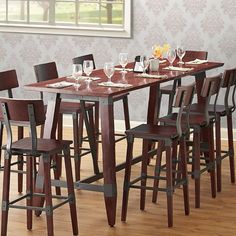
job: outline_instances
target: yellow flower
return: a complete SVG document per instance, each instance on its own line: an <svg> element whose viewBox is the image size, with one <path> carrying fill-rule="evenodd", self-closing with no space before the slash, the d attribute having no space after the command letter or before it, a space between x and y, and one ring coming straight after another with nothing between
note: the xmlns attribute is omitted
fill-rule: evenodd
<svg viewBox="0 0 236 236"><path fill-rule="evenodd" d="M164 53L165 53L170 49L170 45L166 43L167 44L163 44L163 46L158 45L154 45L153 48L153 56L156 58L162 58Z"/></svg>

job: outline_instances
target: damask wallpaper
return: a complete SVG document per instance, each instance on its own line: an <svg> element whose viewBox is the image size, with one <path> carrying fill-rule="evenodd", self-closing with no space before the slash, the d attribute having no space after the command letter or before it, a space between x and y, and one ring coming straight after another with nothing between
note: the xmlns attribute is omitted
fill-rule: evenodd
<svg viewBox="0 0 236 236"><path fill-rule="evenodd" d="M138 54L144 54L151 55L151 46L156 43L161 44L167 42L175 47L179 41L188 49L199 50L207 50L209 53L209 60L220 61L225 62L225 68L236 67L236 0L230 0L133 0L132 15L133 26L132 27L133 35L131 39L91 37L73 36L62 36L30 34L0 33L0 58L1 56L0 70L16 69L21 86L35 81L33 69L33 65L50 61L56 61L60 75L66 75L71 73L71 58L88 53L94 53L97 68L101 68L105 61L113 61L118 64L118 55L120 51L128 52L130 61ZM147 99L147 90L138 91L130 94L129 100L131 119L135 121L145 121L146 117ZM38 97L35 93L27 92L20 88L15 91L16 97ZM116 108L116 118L121 119L123 114L119 103ZM222 70L210 72L217 73Z"/></svg>

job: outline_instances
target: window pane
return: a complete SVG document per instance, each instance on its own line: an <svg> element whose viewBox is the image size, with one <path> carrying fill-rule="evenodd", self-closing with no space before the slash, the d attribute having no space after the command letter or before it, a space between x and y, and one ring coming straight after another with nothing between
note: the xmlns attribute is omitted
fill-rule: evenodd
<svg viewBox="0 0 236 236"><path fill-rule="evenodd" d="M107 24L117 24L122 25L123 23L123 5L121 4L114 4L108 3L106 4L102 4L102 8L101 17L102 23Z"/></svg>
<svg viewBox="0 0 236 236"><path fill-rule="evenodd" d="M27 19L27 1L22 0L18 1L14 1L8 0L8 19L14 21L26 21Z"/></svg>
<svg viewBox="0 0 236 236"><path fill-rule="evenodd" d="M64 1L66 2L58 2L56 3L55 12L55 22L71 23L75 23L75 2L71 1L72 2L67 1L69 2Z"/></svg>
<svg viewBox="0 0 236 236"><path fill-rule="evenodd" d="M30 21L32 22L34 21L41 22L39 21L48 22L49 16L49 1L30 1Z"/></svg>
<svg viewBox="0 0 236 236"><path fill-rule="evenodd" d="M6 0L0 0L0 20L6 20Z"/></svg>
<svg viewBox="0 0 236 236"><path fill-rule="evenodd" d="M99 4L95 3L80 3L79 6L79 11L78 22L81 23L99 23Z"/></svg>

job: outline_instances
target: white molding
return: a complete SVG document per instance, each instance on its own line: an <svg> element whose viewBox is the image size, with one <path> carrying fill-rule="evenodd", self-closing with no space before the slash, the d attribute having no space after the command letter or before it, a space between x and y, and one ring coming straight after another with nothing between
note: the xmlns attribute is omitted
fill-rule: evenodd
<svg viewBox="0 0 236 236"><path fill-rule="evenodd" d="M124 122L123 120L115 120L115 127L116 131L124 132L125 129ZM72 118L68 115L64 115L63 120L63 122L64 126L68 127L72 127ZM221 128L221 138L222 140L226 140L228 139L227 134L227 129L225 128ZM139 125L145 122L135 121L131 121L131 128ZM234 129L233 132L234 141L236 141L236 129Z"/></svg>

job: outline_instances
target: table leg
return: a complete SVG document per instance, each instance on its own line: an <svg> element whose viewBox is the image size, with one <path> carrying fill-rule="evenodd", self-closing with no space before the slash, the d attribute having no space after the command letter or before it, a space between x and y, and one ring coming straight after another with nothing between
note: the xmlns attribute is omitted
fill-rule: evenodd
<svg viewBox="0 0 236 236"><path fill-rule="evenodd" d="M50 101L49 102L47 108L46 118L43 137L44 138L48 139L55 138L56 129L57 127L57 123L60 105L60 101L59 94L55 94L55 98ZM39 166L38 168L38 172L35 183L35 187L34 192L39 193L43 193L44 191L44 172L43 161L41 157L40 158ZM44 198L40 197L35 197L34 200L34 206L42 207L44 203ZM36 211L35 215L40 215L41 213L42 212Z"/></svg>
<svg viewBox="0 0 236 236"><path fill-rule="evenodd" d="M150 87L149 96L148 110L147 117L147 123L152 124L153 124L157 123L157 119L159 116L161 101L160 102L161 97L160 90L160 84L156 84L158 85L152 86Z"/></svg>
<svg viewBox="0 0 236 236"><path fill-rule="evenodd" d="M114 120L113 101L108 98L100 98L101 120L101 127L102 141L103 163L104 189L104 194L106 210L107 214L108 223L111 227L115 225L116 215L117 193L116 177L116 173L115 166L116 166L115 159L115 149L114 126Z"/></svg>

